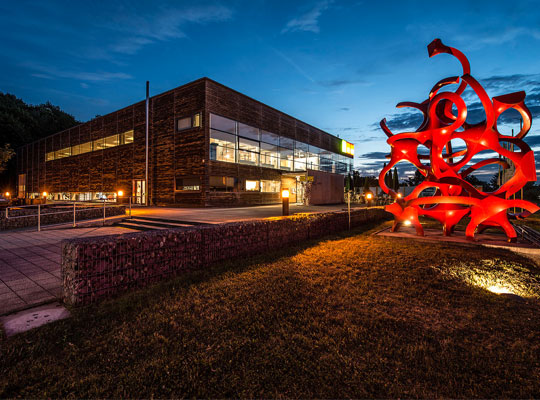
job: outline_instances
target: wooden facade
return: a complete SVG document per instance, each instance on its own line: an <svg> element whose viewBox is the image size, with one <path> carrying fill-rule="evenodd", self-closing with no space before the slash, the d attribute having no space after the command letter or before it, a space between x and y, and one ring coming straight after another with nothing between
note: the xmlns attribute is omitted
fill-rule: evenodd
<svg viewBox="0 0 540 400"><path fill-rule="evenodd" d="M210 132L210 115L215 114L337 153L341 153L341 140L325 132L300 121L207 78L203 78L164 93L151 97L149 104L149 150L148 203L153 205L180 206L231 206L274 203L279 201L279 193L247 192L240 191L224 192L211 192L209 182L209 176L231 176L240 180L249 179L281 180L282 171L274 169L210 160L209 142ZM132 191L134 180L145 180L145 101L130 106L19 148L17 152L17 167L19 176L25 175L25 197L43 193L112 193L122 189L128 196ZM133 142L82 154L46 161L46 153L122 133L133 130ZM180 118L189 117L196 114L201 116L200 126L180 131L176 130L176 121ZM175 180L184 178L200 180L200 190L177 190Z"/></svg>

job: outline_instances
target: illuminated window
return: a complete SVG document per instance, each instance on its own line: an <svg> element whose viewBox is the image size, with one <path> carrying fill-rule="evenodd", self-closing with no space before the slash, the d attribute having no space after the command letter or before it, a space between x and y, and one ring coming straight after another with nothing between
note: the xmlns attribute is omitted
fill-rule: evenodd
<svg viewBox="0 0 540 400"><path fill-rule="evenodd" d="M279 193L280 191L281 182L280 181L262 180L261 181L261 192L272 193Z"/></svg>
<svg viewBox="0 0 540 400"><path fill-rule="evenodd" d="M79 154L85 154L83 153L91 152L93 149L93 142L86 142L81 144L80 145L79 150Z"/></svg>
<svg viewBox="0 0 540 400"><path fill-rule="evenodd" d="M259 191L259 181L257 180L246 180L245 183L245 190L248 191Z"/></svg>
<svg viewBox="0 0 540 400"><path fill-rule="evenodd" d="M80 145L75 145L71 147L71 154L72 156L76 156L76 155L80 154Z"/></svg>
<svg viewBox="0 0 540 400"><path fill-rule="evenodd" d="M280 169L290 171L294 170L293 169L294 154L292 149L288 149L279 147L280 161Z"/></svg>
<svg viewBox="0 0 540 400"><path fill-rule="evenodd" d="M259 142L239 137L238 140L238 163L246 164L251 165L259 165Z"/></svg>
<svg viewBox="0 0 540 400"><path fill-rule="evenodd" d="M236 136L227 133L214 130L210 130L210 159L212 160L230 162L235 162Z"/></svg>
<svg viewBox="0 0 540 400"><path fill-rule="evenodd" d="M103 147L106 148L115 147L119 145L119 136L117 135L111 135L113 136L108 136L104 138L104 143Z"/></svg>
<svg viewBox="0 0 540 400"><path fill-rule="evenodd" d="M134 132L133 130L129 130L120 134L120 145L133 143L134 139Z"/></svg>
<svg viewBox="0 0 540 400"><path fill-rule="evenodd" d="M46 161L51 161L55 159L55 152L50 152L46 153Z"/></svg>
<svg viewBox="0 0 540 400"><path fill-rule="evenodd" d="M201 115L202 114L198 113L193 116L193 121L192 126L195 127L200 127L201 125Z"/></svg>
<svg viewBox="0 0 540 400"><path fill-rule="evenodd" d="M55 154L55 159L58 159L67 157L71 156L71 147L69 147L67 148L61 149L56 151Z"/></svg>
<svg viewBox="0 0 540 400"><path fill-rule="evenodd" d="M264 167L277 169L279 168L278 163L279 165L279 157L278 146L270 144L265 143L261 143L260 154L260 166Z"/></svg>
<svg viewBox="0 0 540 400"><path fill-rule="evenodd" d="M176 178L175 183L175 190L180 191L199 191L200 189L201 182L199 177L183 177L181 178Z"/></svg>
<svg viewBox="0 0 540 400"><path fill-rule="evenodd" d="M96 151L104 149L104 138L100 138L93 141L93 151Z"/></svg>

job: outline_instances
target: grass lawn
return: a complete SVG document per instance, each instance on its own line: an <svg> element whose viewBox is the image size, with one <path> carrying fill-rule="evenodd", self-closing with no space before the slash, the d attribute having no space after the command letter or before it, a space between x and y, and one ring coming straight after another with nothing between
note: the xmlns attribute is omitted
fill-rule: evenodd
<svg viewBox="0 0 540 400"><path fill-rule="evenodd" d="M0 338L0 397L303 397L378 397L483 397L540 397L540 271L532 261L504 250L369 236L374 226L270 255L223 264L92 307L73 310L73 317L8 339ZM503 287L522 296L494 294L484 288Z"/></svg>

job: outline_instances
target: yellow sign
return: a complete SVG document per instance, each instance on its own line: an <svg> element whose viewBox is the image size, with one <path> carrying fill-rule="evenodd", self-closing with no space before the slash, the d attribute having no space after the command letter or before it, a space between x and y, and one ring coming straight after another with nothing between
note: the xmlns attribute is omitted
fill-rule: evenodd
<svg viewBox="0 0 540 400"><path fill-rule="evenodd" d="M300 176L299 179L300 182L312 182L314 181L314 177L312 176Z"/></svg>
<svg viewBox="0 0 540 400"><path fill-rule="evenodd" d="M349 155L354 156L354 144L351 143L344 140L343 139L341 143L342 145L342 152Z"/></svg>

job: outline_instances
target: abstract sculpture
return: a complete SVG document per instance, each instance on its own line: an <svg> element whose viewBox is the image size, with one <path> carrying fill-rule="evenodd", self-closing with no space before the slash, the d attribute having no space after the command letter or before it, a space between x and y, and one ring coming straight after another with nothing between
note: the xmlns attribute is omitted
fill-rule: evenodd
<svg viewBox="0 0 540 400"><path fill-rule="evenodd" d="M523 139L531 127L531 114L524 103L525 95L523 91L495 97L491 100L483 88L470 74L470 65L463 53L442 43L440 39L436 39L428 45L429 57L442 53L451 54L459 60L463 68L463 76L443 79L434 86L426 100L421 103L405 102L399 103L397 107L412 107L423 113L424 121L415 132L393 134L388 127L384 118L379 125L388 137L387 143L391 146L390 161L381 172L379 178L380 187L396 201L385 207L395 218L392 231L396 231L402 224L415 226L417 235L423 236L424 232L419 219L421 215L433 218L442 223L444 235L450 235L459 221L466 216L471 218L465 230L467 238L474 239L475 232L480 232L489 227L499 227L503 229L509 241L516 241L516 233L508 218L507 209L514 207L523 208L522 212L510 217L523 218L540 209L529 201L509 199L529 181L536 181L535 161L533 152ZM471 161L476 154L487 150L496 153L513 163L515 174L494 192L483 192L465 180L469 174L480 168L490 164L498 164L504 169L509 168L509 163L498 157ZM400 160L412 163L426 179L407 196L402 198L385 184L385 176ZM497 118L511 107L522 115L523 127L516 136L501 135L497 128ZM467 108L462 96L468 85L479 98L487 118L482 122L473 125L466 122ZM451 139L462 139L466 145L466 149L452 150ZM441 88L451 84L459 84L455 92L439 92ZM418 197L427 188L434 188L434 195L429 197ZM418 154L419 144L428 148L429 154ZM520 151L513 152L505 142L517 147Z"/></svg>

